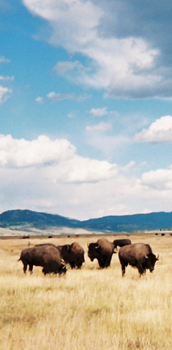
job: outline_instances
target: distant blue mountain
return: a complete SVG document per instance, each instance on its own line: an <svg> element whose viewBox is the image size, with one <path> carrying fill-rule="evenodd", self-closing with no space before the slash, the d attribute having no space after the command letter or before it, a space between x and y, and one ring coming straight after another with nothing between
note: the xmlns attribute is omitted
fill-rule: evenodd
<svg viewBox="0 0 172 350"><path fill-rule="evenodd" d="M81 221L64 217L63 216L50 214L28 210L21 210L11 210L4 212L0 215L0 227L9 228L14 228L23 229L24 226L45 230L53 227L60 228L58 227L79 228L103 232L132 232L148 230L163 230L172 228L172 212L160 212L145 214L124 215L118 216L109 216L87 220Z"/></svg>

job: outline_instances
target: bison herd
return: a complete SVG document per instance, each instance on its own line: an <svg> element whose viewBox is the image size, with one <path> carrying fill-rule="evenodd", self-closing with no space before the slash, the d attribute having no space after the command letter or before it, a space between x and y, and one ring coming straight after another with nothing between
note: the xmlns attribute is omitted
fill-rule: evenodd
<svg viewBox="0 0 172 350"><path fill-rule="evenodd" d="M120 247L118 255L122 271L122 276L124 276L126 267L129 265L137 268L140 276L146 273L146 269L149 269L151 273L154 270L155 264L158 259L153 253L150 245L141 243L132 244L129 239L120 239L110 242L105 238L101 238L95 243L90 243L88 246L88 256L92 262L96 258L100 268L106 268L110 266L112 257L114 253L117 253L117 247ZM24 274L27 270L27 265L31 274L33 271L33 266L41 266L44 275L51 273L62 275L66 273L66 264L69 264L72 269L76 268L80 269L82 265L85 261L84 256L84 249L76 242L70 244L57 246L51 243L45 243L36 245L33 247L29 247L21 251L20 257L18 261L22 261Z"/></svg>

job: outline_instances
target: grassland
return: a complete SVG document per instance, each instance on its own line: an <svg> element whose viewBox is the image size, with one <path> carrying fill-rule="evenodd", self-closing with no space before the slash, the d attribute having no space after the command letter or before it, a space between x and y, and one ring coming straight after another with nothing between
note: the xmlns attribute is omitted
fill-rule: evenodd
<svg viewBox="0 0 172 350"><path fill-rule="evenodd" d="M86 237L51 239L51 243L60 244L72 243L76 239L85 249L85 263L81 270L71 270L69 266L65 277L50 276L43 276L40 267L34 267L33 275L24 275L22 269L22 263L17 261L21 250L29 244L31 246L43 241L42 239L34 239L24 240L18 239L0 240L0 349L7 350L16 350L20 349L29 350L88 350L92 349L107 350L133 350L137 349L148 350L172 350L172 285L171 281L172 271L172 237L168 235L162 236L148 235L131 235L130 237L133 243L138 242L149 243L155 254L159 253L159 259L152 274L148 271L146 275L140 278L136 269L127 266L125 278L121 278L121 270L117 254L114 254L110 268L103 270L99 269L97 261L91 262L87 255L87 244L96 241L95 237ZM112 241L115 237L106 237Z"/></svg>

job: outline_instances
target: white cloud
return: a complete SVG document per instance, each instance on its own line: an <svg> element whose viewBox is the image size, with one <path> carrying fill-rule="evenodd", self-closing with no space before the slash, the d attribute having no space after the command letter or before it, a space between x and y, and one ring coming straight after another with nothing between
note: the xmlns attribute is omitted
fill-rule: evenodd
<svg viewBox="0 0 172 350"><path fill-rule="evenodd" d="M172 142L172 116L162 116L162 117L156 120L150 125L148 129L144 129L139 133L136 134L134 139L138 142L161 143L159 142Z"/></svg>
<svg viewBox="0 0 172 350"><path fill-rule="evenodd" d="M101 27L100 23L106 16L106 8L101 7L101 3L96 3L91 1L75 0L52 0L51 2L48 0L39 1L35 0L23 0L23 4L35 15L42 17L50 24L52 31L49 39L49 43L55 46L60 45L70 53L79 53L88 59L86 65L78 61L58 62L54 69L60 74L76 83L86 85L98 89L106 89L106 97L136 98L157 96L166 97L171 97L170 92L171 80L163 79L163 75L162 70L156 70L157 57L161 54L157 48L152 48L150 44L144 39L131 36L122 38L112 37L103 37L99 31Z"/></svg>
<svg viewBox="0 0 172 350"><path fill-rule="evenodd" d="M9 97L10 93L11 95L12 90L2 86L0 86L0 105L5 102L6 102Z"/></svg>
<svg viewBox="0 0 172 350"><path fill-rule="evenodd" d="M164 169L159 169L152 171L147 172L142 175L141 180L141 184L147 186L151 189L156 189L161 191L166 190L172 190L172 166L168 167L170 168Z"/></svg>
<svg viewBox="0 0 172 350"><path fill-rule="evenodd" d="M8 167L23 167L40 166L53 163L56 163L72 157L75 152L75 147L71 143L64 139L55 140L51 141L48 137L44 136L39 136L36 140L30 141L23 139L13 139L11 135L3 136L5 135L0 135L0 162L1 166Z"/></svg>
<svg viewBox="0 0 172 350"><path fill-rule="evenodd" d="M53 102L55 102L68 99L77 100L75 101L81 102L89 98L89 95L85 94L81 95L76 95L72 93L70 94L61 93L49 92L47 95L48 98Z"/></svg>
<svg viewBox="0 0 172 350"><path fill-rule="evenodd" d="M1 56L0 59L0 64L3 63L10 63L10 60L5 58L6 57Z"/></svg>
<svg viewBox="0 0 172 350"><path fill-rule="evenodd" d="M53 101L54 102L67 99L74 99L74 95L72 94L65 94L59 93L51 92L47 94L47 97Z"/></svg>
<svg viewBox="0 0 172 350"><path fill-rule="evenodd" d="M40 96L38 96L35 101L40 104L43 104L44 102L44 98Z"/></svg>
<svg viewBox="0 0 172 350"><path fill-rule="evenodd" d="M92 131L90 132L95 131L103 132L111 129L112 127L113 126L109 123L106 123L102 122L98 124L93 126L87 126L86 129L88 131Z"/></svg>
<svg viewBox="0 0 172 350"><path fill-rule="evenodd" d="M45 136L39 136L36 140L30 141L13 139L10 135L6 136L0 135L0 192L1 196L0 211L10 209L19 208L23 209L26 208L39 211L46 211L71 217L81 219L91 218L106 215L129 214L141 212L160 211L171 211L172 203L172 165L165 169L160 169L143 173L140 178L133 175L136 171L138 164L131 162L122 167L117 164L106 161L100 161L96 159L85 158L76 154L76 149L71 143L66 140L52 140Z"/></svg>
<svg viewBox="0 0 172 350"><path fill-rule="evenodd" d="M107 107L102 107L104 108L92 108L89 113L96 117L101 117L108 114L107 109Z"/></svg>
<svg viewBox="0 0 172 350"><path fill-rule="evenodd" d="M5 81L13 81L14 79L14 77L12 76L0 76L0 80Z"/></svg>

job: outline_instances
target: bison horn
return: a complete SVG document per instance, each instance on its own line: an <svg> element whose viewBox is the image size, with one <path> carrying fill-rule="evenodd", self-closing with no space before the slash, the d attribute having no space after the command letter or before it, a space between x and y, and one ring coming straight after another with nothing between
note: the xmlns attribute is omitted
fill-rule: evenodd
<svg viewBox="0 0 172 350"><path fill-rule="evenodd" d="M97 245L95 247L96 249L100 248L100 244L98 242Z"/></svg>
<svg viewBox="0 0 172 350"><path fill-rule="evenodd" d="M159 253L156 258L156 260L159 260Z"/></svg>
<svg viewBox="0 0 172 350"><path fill-rule="evenodd" d="M145 255L145 258L148 259L148 257L149 256Z"/></svg>

